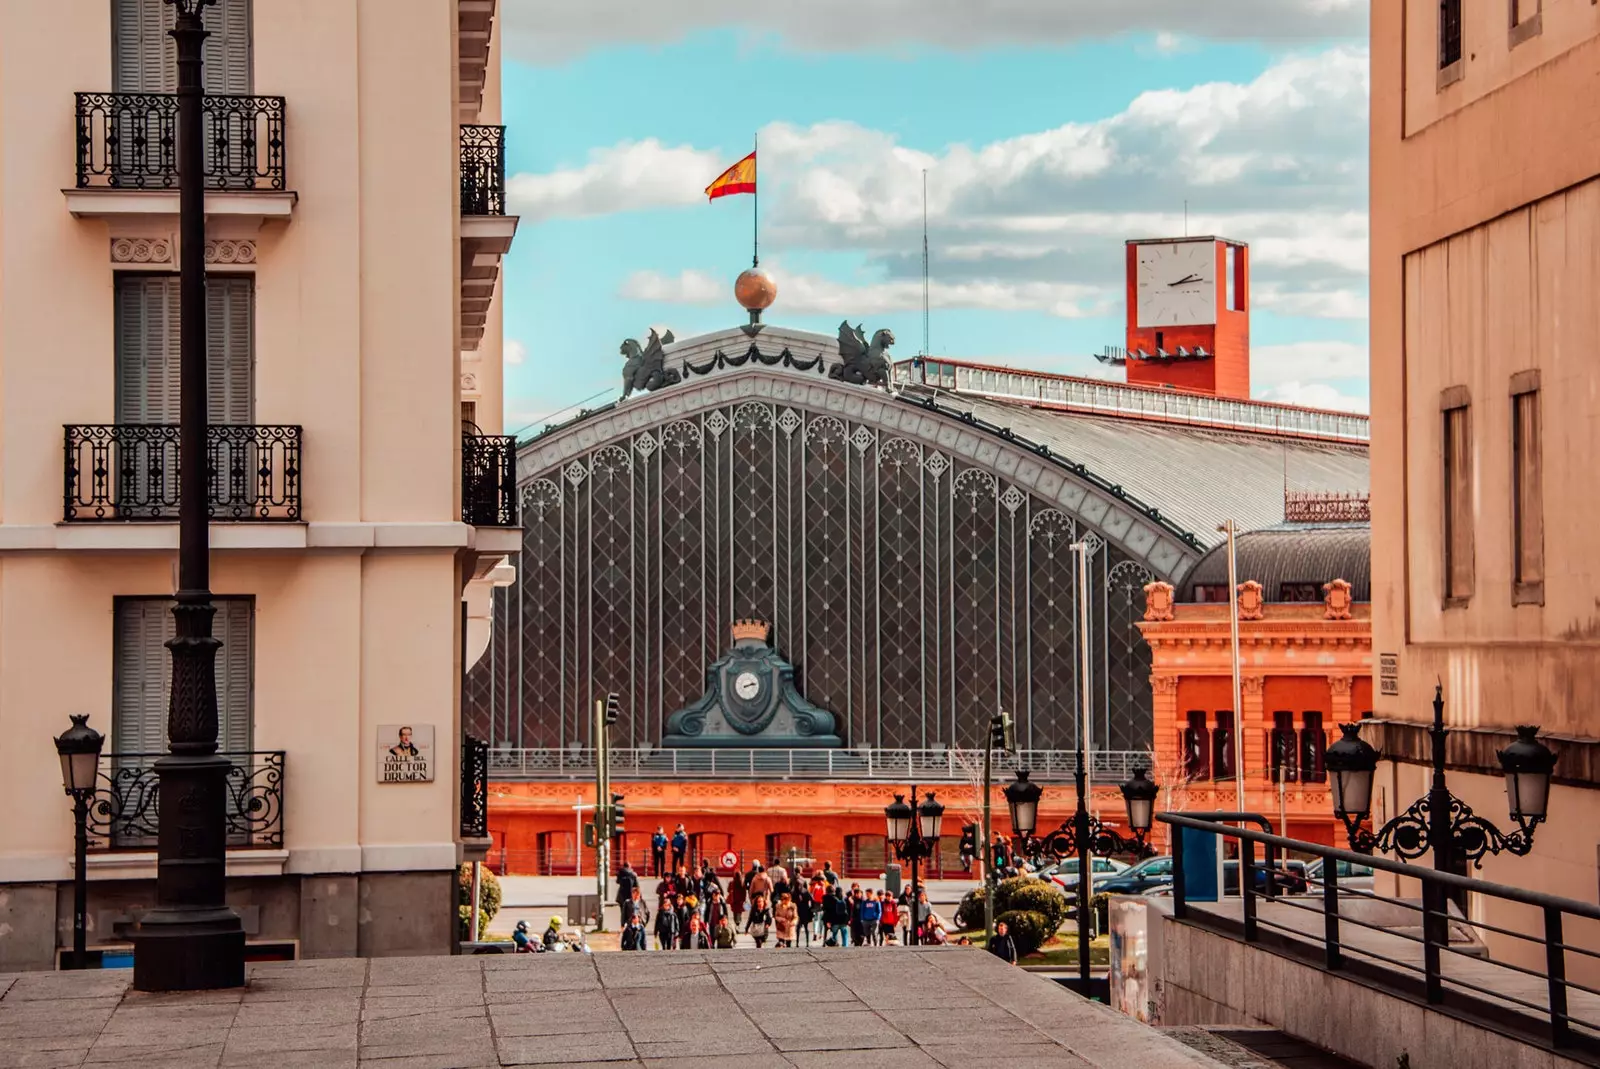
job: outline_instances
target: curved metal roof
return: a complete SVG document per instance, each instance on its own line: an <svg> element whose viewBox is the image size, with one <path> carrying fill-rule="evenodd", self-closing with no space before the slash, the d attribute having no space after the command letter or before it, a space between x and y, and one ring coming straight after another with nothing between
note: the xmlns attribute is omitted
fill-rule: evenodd
<svg viewBox="0 0 1600 1069"><path fill-rule="evenodd" d="M1262 584L1266 601L1281 601L1280 588L1284 583L1314 583L1319 585L1338 578L1352 583L1352 600L1366 602L1371 600L1370 525L1352 524L1281 524L1236 535L1237 573L1239 581L1254 580ZM1185 578L1180 600L1193 602L1196 585L1227 586L1228 564L1225 543L1212 549Z"/></svg>

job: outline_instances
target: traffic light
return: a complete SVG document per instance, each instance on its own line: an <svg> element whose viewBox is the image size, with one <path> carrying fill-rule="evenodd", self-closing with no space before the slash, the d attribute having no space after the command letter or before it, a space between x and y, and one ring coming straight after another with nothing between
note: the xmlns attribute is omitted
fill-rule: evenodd
<svg viewBox="0 0 1600 1069"><path fill-rule="evenodd" d="M622 794L612 793L611 798L610 814L611 818L611 834L613 838L622 836L625 832L624 813L624 798Z"/></svg>
<svg viewBox="0 0 1600 1069"><path fill-rule="evenodd" d="M990 723L990 748L1009 752L1015 749L1013 722L1010 715L1002 712L992 717Z"/></svg>
<svg viewBox="0 0 1600 1069"><path fill-rule="evenodd" d="M620 696L615 693L608 693L605 700L604 724L609 727L616 724L620 714Z"/></svg>
<svg viewBox="0 0 1600 1069"><path fill-rule="evenodd" d="M979 850L977 841L979 829L977 824L965 824L962 828L958 851L966 867L970 868L971 861L978 856Z"/></svg>
<svg viewBox="0 0 1600 1069"><path fill-rule="evenodd" d="M583 829L583 844L585 848L595 848L598 844L598 838L595 822L585 822L582 827Z"/></svg>

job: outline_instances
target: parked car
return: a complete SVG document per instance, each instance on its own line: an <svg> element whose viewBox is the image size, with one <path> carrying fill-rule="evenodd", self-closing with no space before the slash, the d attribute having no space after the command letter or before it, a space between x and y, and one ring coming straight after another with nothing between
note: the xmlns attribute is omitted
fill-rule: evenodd
<svg viewBox="0 0 1600 1069"><path fill-rule="evenodd" d="M1277 883L1279 893L1297 895L1316 889L1310 882L1305 861L1292 860L1287 862L1280 862ZM1172 896L1174 877L1167 857L1166 875L1150 876L1141 888L1135 891L1116 890L1107 885L1097 885L1097 890L1110 890L1114 893L1134 893L1149 896ZM1238 895L1238 860L1227 860L1224 871L1224 894L1232 896ZM1259 860L1254 873L1257 893L1265 892L1267 873ZM1164 859L1154 858L1150 861L1159 861ZM1124 877L1132 874L1131 870Z"/></svg>
<svg viewBox="0 0 1600 1069"><path fill-rule="evenodd" d="M1102 880L1097 876L1094 885L1095 891L1117 894L1142 894L1159 885L1170 885L1172 878L1172 859L1170 855L1159 855L1144 860Z"/></svg>
<svg viewBox="0 0 1600 1069"><path fill-rule="evenodd" d="M1039 874L1047 876L1055 885L1064 890L1076 891L1079 880L1079 858L1067 858ZM1092 882L1090 887L1097 891L1101 889L1102 882L1117 876L1129 869L1128 863L1109 858L1093 857L1091 861Z"/></svg>
<svg viewBox="0 0 1600 1069"><path fill-rule="evenodd" d="M1343 860L1337 860L1335 873L1337 885L1340 890L1347 890L1371 892L1374 888L1374 871L1371 866L1362 865ZM1318 857L1307 866L1307 878L1315 888L1320 889L1325 860Z"/></svg>

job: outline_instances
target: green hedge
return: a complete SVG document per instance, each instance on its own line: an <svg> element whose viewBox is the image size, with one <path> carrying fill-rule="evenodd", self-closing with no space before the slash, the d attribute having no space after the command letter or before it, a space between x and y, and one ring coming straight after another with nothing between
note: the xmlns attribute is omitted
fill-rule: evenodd
<svg viewBox="0 0 1600 1069"><path fill-rule="evenodd" d="M1019 958L1037 951L1054 932L1049 918L1038 912L1022 910L1011 910L1000 914L996 918L997 925L1002 921L1006 923L1010 934L1016 942Z"/></svg>
<svg viewBox="0 0 1600 1069"><path fill-rule="evenodd" d="M495 875L486 867L481 867L478 904L481 916L480 927L480 936L487 931L489 923L499 912L502 902L502 890ZM462 938L468 938L469 919L472 879L472 865L463 863L458 870L459 895L458 899Z"/></svg>
<svg viewBox="0 0 1600 1069"><path fill-rule="evenodd" d="M955 914L955 921L958 929L972 931L983 927L985 920L985 901L987 897L987 888L982 885L964 894Z"/></svg>
<svg viewBox="0 0 1600 1069"><path fill-rule="evenodd" d="M471 939L470 924L470 906L461 904L458 908L458 922L459 939L465 941ZM479 910L480 921L479 936L480 941L486 940L490 915L487 911Z"/></svg>
<svg viewBox="0 0 1600 1069"><path fill-rule="evenodd" d="M996 886L995 909L997 915L1015 911L1030 912L1042 915L1053 933L1065 920L1071 907L1065 895L1050 882L1031 877L1015 877L999 882ZM968 892L962 899L955 916L958 927L965 930L977 930L984 926L984 906L988 888L980 886Z"/></svg>

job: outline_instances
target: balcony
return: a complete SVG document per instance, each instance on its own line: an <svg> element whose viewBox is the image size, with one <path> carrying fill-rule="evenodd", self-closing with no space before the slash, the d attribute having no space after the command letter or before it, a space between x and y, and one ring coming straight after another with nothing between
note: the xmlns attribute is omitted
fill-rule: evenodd
<svg viewBox="0 0 1600 1069"><path fill-rule="evenodd" d="M64 521L69 521L175 522L178 517L179 427L171 424L67 425L64 427ZM288 425L212 425L207 428L208 516L214 521L296 522L301 521L301 426Z"/></svg>
<svg viewBox="0 0 1600 1069"><path fill-rule="evenodd" d="M65 191L70 212L79 217L174 215L178 212L177 128L179 100L175 94L144 93L76 93L76 187ZM285 100L281 97L209 95L204 98L204 173L207 215L265 219L289 217L295 199L286 182Z"/></svg>
<svg viewBox="0 0 1600 1069"><path fill-rule="evenodd" d="M512 436L488 435L469 433L462 436L462 521L475 527L516 528L519 521L516 490L516 439Z"/></svg>
<svg viewBox="0 0 1600 1069"><path fill-rule="evenodd" d="M461 328L463 349L476 350L481 342L503 257L509 250L519 220L507 214L507 191L504 126L461 124L459 150L462 264L461 273Z"/></svg>
<svg viewBox="0 0 1600 1069"><path fill-rule="evenodd" d="M160 753L115 753L108 755L109 769L102 768L99 788L90 806L89 829L92 851L155 851L159 832L159 794L154 762L167 755ZM230 752L220 754L232 763L226 775L226 842L230 849L282 850L284 843L284 751Z"/></svg>

